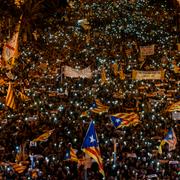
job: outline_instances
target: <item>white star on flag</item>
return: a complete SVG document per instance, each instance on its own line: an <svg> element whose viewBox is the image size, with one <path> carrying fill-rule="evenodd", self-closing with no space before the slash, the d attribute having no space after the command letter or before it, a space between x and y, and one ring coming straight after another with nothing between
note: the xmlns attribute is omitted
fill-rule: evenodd
<svg viewBox="0 0 180 180"><path fill-rule="evenodd" d="M120 119L116 119L116 123L119 123L120 121Z"/></svg>
<svg viewBox="0 0 180 180"><path fill-rule="evenodd" d="M93 143L95 140L93 136L93 135L89 137L90 139L90 143Z"/></svg>
<svg viewBox="0 0 180 180"><path fill-rule="evenodd" d="M172 138L172 135L170 133L169 138L173 139Z"/></svg>

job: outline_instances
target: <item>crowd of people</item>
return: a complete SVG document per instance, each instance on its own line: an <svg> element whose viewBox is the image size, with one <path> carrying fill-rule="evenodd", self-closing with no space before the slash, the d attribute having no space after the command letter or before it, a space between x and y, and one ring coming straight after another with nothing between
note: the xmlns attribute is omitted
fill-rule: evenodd
<svg viewBox="0 0 180 180"><path fill-rule="evenodd" d="M11 71L13 77L9 78L9 70L1 68L0 75L6 82L10 81L14 83L15 94L21 90L30 98L25 102L16 97L17 109L13 110L5 105L5 98L7 93L8 83L1 85L0 90L0 179L35 179L42 180L71 179L78 180L87 178L92 180L103 179L97 164L92 158L88 165L82 164L69 160L65 160L66 150L71 147L77 150L77 156L80 160L86 155L80 150L91 119L95 121L95 127L99 143L106 179L133 179L160 179L175 180L179 179L180 167L179 142L174 150L170 152L166 143L162 148L162 154L158 154L158 147L170 128L174 128L178 142L179 136L179 121L173 119L172 113L166 111L169 105L179 101L180 90L179 72L174 71L174 66L179 67L180 54L177 45L179 38L177 25L174 19L176 12L167 7L165 3L151 3L147 0L127 1L95 0L97 1L75 1L65 8L64 14L58 24L52 21L52 25L43 29L37 29L34 39L23 43L19 36L19 56L14 67ZM110 121L109 115L121 112L133 112L139 115L141 123L135 126L116 129ZM156 80L133 80L131 76L132 70L155 71L163 69L165 73L164 79ZM90 79L64 77L63 72L63 66L70 66L76 69L83 69L90 66L94 76ZM90 108L93 102L97 98L110 107L108 112L101 114L89 112L86 117L81 114ZM153 55L140 58L140 46L146 46L155 44L155 51ZM12 163L18 163L17 154L22 151L24 155L22 165L26 167L22 172L18 172ZM115 62L124 70L125 76L124 80L114 75L112 66ZM50 137L45 141L33 143L33 140L45 132L54 129ZM101 70L103 66L106 71L107 83L101 84ZM114 158L114 142L116 138L116 158ZM88 19L88 24L83 25L83 19Z"/></svg>

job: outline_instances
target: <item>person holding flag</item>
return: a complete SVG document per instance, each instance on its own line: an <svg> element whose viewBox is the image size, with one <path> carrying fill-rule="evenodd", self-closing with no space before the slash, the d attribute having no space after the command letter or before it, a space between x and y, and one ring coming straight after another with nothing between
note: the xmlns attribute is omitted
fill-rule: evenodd
<svg viewBox="0 0 180 180"><path fill-rule="evenodd" d="M99 146L97 136L95 131L95 127L93 121L91 121L85 137L82 145L82 151L88 155L92 158L97 162L99 169L99 171L104 177L105 175L103 167L103 164L102 160Z"/></svg>
<svg viewBox="0 0 180 180"><path fill-rule="evenodd" d="M160 155L161 153L162 155L162 146L166 143L168 143L169 147L169 151L171 151L175 149L176 148L177 140L175 133L173 129L174 128L170 128L170 129L167 134L165 138L162 140L158 150Z"/></svg>

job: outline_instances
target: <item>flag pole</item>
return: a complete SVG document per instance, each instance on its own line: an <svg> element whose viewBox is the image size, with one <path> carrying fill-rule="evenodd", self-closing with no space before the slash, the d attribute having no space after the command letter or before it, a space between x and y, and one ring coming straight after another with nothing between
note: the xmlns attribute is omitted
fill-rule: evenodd
<svg viewBox="0 0 180 180"><path fill-rule="evenodd" d="M114 160L113 163L113 169L117 168L116 167L116 162L117 156L116 155L117 147L116 138L114 138L114 146L113 159ZM117 174L115 177L115 180L117 180Z"/></svg>
<svg viewBox="0 0 180 180"><path fill-rule="evenodd" d="M83 168L85 169L84 174L84 179L87 180L88 180L87 175L87 168Z"/></svg>
<svg viewBox="0 0 180 180"><path fill-rule="evenodd" d="M63 81L63 76L64 70L64 66L62 66L61 69L61 84Z"/></svg>

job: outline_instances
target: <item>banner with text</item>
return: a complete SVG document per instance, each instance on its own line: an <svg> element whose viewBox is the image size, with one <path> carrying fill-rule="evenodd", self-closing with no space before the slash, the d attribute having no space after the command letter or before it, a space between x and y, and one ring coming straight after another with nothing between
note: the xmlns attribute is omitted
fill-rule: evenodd
<svg viewBox="0 0 180 180"><path fill-rule="evenodd" d="M140 46L140 52L141 56L144 56L153 55L154 53L155 46L153 45L149 45L151 46Z"/></svg>
<svg viewBox="0 0 180 180"><path fill-rule="evenodd" d="M92 78L92 72L90 68L91 67L84 68L86 69L78 70L80 69L75 69L69 66L64 66L64 76L74 78Z"/></svg>
<svg viewBox="0 0 180 180"><path fill-rule="evenodd" d="M135 80L160 80L164 79L164 75L165 71L164 70L158 71L141 71L133 70L132 73L132 79Z"/></svg>

